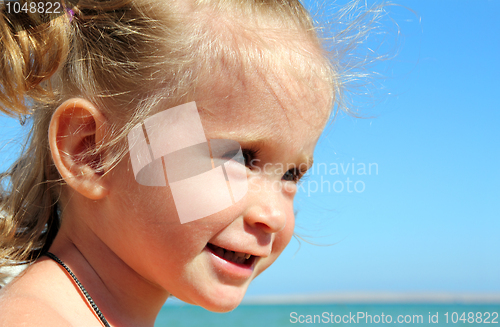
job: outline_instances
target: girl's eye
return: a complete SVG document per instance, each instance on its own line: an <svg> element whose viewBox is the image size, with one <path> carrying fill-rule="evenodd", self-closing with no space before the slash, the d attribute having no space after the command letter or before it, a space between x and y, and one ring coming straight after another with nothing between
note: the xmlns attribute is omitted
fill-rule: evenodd
<svg viewBox="0 0 500 327"><path fill-rule="evenodd" d="M256 162L258 162L258 159L256 159L258 152L258 151L250 149L242 149L242 152L245 165L246 166L251 169L251 168L255 166Z"/></svg>
<svg viewBox="0 0 500 327"><path fill-rule="evenodd" d="M300 172L295 168L293 168L289 170L283 175L282 180L287 181L298 182L302 176L302 172Z"/></svg>

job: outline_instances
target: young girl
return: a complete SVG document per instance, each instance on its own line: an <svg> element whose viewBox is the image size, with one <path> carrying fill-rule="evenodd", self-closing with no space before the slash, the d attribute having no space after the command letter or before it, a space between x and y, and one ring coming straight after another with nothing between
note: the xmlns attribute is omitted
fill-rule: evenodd
<svg viewBox="0 0 500 327"><path fill-rule="evenodd" d="M28 268L0 292L0 326L153 326L157 314L169 295L219 313L233 309L240 303L251 281L274 262L292 238L294 227L293 199L298 181L312 163L314 147L329 118L341 80L325 54L308 13L297 0L199 0L185 1L133 0L81 0L73 8L66 4L66 14L53 16L36 13L9 12L5 4L0 13L0 96L1 110L10 116L30 117L31 129L27 146L12 168L2 175L0 253L1 267L30 263ZM194 179L178 187L189 175L173 180L168 162L178 160L181 167L206 159L203 154L210 153L208 172L217 169L217 160L238 162L238 152L245 162L244 175L247 184L237 197L230 166L212 180L224 181L218 185ZM178 159L184 143L195 133L203 138L197 144L206 144L208 149ZM233 153L217 156L212 139L239 142ZM178 192L186 209L211 207L213 211L182 220ZM144 166L156 169L148 183L138 177ZM230 205L217 204L226 185L230 191ZM172 113L172 119L159 121L162 113ZM172 157L154 154L159 148ZM144 142L144 148L135 148L137 142Z"/></svg>

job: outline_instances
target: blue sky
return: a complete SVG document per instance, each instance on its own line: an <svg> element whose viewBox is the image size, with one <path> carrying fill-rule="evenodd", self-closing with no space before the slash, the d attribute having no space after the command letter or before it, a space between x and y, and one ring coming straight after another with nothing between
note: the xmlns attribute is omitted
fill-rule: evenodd
<svg viewBox="0 0 500 327"><path fill-rule="evenodd" d="M360 112L374 119L356 119L343 115L323 135L315 154L315 162L339 167L339 175L316 171L303 182L304 189L297 198L297 234L311 235L311 242L332 246L317 246L303 242L300 248L294 239L274 265L255 280L249 290L248 295L314 293L343 291L398 292L500 292L500 175L499 171L500 107L497 101L500 49L500 1L396 1L412 9L415 14L400 7L390 7L391 15L400 26L400 52L394 59L375 68L383 71L389 77L378 81L374 97L360 101L365 103ZM13 140L0 154L4 165L13 157L19 134L18 121L0 118L0 144ZM359 165L374 163L371 175L358 173ZM348 165L355 164L356 170L343 171ZM323 182L323 192L313 190ZM352 182L347 190L347 177ZM312 1L306 1L306 6L311 7ZM358 192L353 188L356 181Z"/></svg>

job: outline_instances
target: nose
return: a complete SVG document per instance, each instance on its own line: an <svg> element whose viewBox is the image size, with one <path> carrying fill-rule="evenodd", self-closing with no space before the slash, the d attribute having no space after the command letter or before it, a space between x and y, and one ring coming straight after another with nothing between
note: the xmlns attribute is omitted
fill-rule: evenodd
<svg viewBox="0 0 500 327"><path fill-rule="evenodd" d="M280 183L272 183L271 181L259 178L252 178L249 182L249 190L248 194L250 202L244 216L245 222L250 226L258 228L267 233L275 233L279 232L285 228L287 222L286 207L290 201L282 192Z"/></svg>

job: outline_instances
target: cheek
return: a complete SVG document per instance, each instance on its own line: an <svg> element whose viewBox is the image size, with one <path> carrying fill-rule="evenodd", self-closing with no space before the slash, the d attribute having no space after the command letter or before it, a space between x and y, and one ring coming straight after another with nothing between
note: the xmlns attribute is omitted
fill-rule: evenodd
<svg viewBox="0 0 500 327"><path fill-rule="evenodd" d="M177 214L171 192L168 186L160 187L145 186L138 183L135 178L130 161L127 156L115 167L110 175L110 194L108 204L111 208L110 212L115 212L120 218L122 224L129 224L135 229L141 230L152 225L176 224L179 220Z"/></svg>
<svg viewBox="0 0 500 327"><path fill-rule="evenodd" d="M118 164L109 176L109 182L110 192L102 207L102 215L93 230L105 244L126 263L145 277L151 269L140 269L141 265L147 267L153 266L145 260L153 254L167 262L167 252L178 253L184 242L187 232L183 229L179 229L180 225L170 190L166 187L149 187L140 185L135 179L130 165L125 160ZM171 242L174 237L179 242Z"/></svg>

